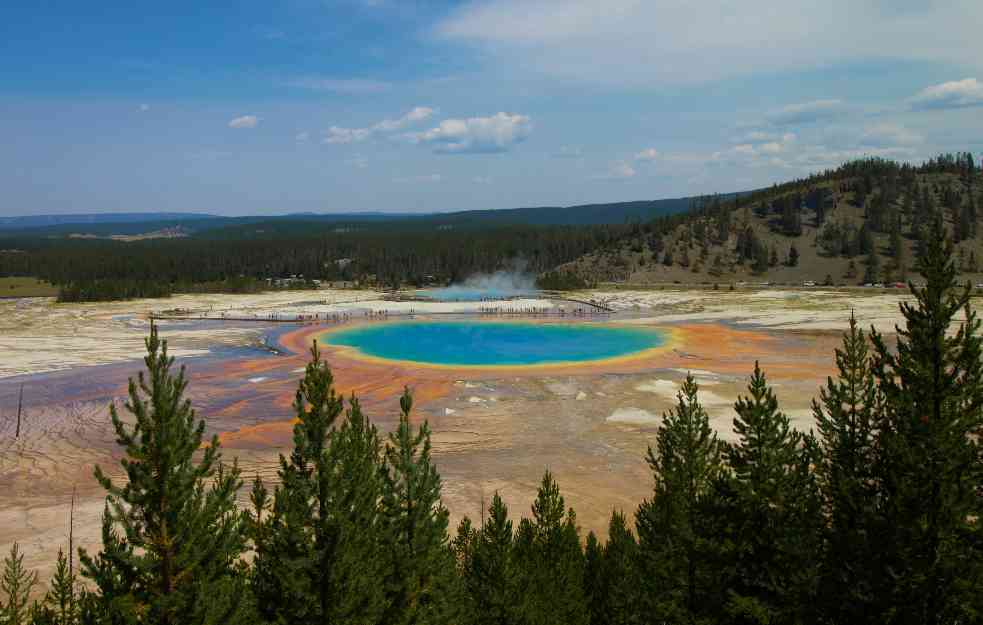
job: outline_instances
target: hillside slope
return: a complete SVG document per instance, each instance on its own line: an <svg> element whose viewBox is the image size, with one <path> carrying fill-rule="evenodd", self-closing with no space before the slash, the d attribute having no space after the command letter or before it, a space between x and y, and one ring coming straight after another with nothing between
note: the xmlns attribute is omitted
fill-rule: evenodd
<svg viewBox="0 0 983 625"><path fill-rule="evenodd" d="M941 156L917 168L877 159L848 163L838 169L733 199L705 198L699 207L684 215L656 220L638 227L618 241L557 268L559 272L574 273L589 282L625 282L634 284L767 282L797 284L807 281L840 285L891 283L912 277L921 238L934 215L941 215L954 245L958 270L973 282L983 280L983 176L969 155Z"/></svg>

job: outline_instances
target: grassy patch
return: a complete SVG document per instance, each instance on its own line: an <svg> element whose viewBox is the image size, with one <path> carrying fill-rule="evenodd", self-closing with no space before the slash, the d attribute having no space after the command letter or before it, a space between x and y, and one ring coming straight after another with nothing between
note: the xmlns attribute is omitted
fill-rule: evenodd
<svg viewBox="0 0 983 625"><path fill-rule="evenodd" d="M5 297L56 296L59 288L46 282L30 277L0 277L0 298Z"/></svg>

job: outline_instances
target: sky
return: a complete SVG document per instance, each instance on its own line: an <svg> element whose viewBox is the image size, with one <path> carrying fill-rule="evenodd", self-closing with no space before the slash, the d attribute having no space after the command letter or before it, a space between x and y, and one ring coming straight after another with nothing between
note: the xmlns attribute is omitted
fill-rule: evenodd
<svg viewBox="0 0 983 625"><path fill-rule="evenodd" d="M423 212L654 199L750 189L806 175L857 157L878 156L917 163L941 152L968 151L983 158L983 7L979 0L496 0L241 0L236 2L11 0L0 11L0 216L93 212L189 211L228 215L358 211Z"/></svg>

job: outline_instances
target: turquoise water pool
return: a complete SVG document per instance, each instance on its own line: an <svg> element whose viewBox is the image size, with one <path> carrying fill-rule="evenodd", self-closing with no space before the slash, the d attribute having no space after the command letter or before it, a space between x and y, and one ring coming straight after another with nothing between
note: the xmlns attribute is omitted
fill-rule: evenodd
<svg viewBox="0 0 983 625"><path fill-rule="evenodd" d="M503 288L487 287L475 288L464 286L447 287L416 290L416 295L430 300L442 302L470 302L506 299L521 297L537 297L542 294L537 290L526 288Z"/></svg>
<svg viewBox="0 0 983 625"><path fill-rule="evenodd" d="M321 339L324 344L355 348L364 355L377 358L440 365L475 366L516 366L595 361L623 356L662 346L665 342L665 333L655 329L593 324L546 324L499 322L411 321L362 326L328 333Z"/></svg>

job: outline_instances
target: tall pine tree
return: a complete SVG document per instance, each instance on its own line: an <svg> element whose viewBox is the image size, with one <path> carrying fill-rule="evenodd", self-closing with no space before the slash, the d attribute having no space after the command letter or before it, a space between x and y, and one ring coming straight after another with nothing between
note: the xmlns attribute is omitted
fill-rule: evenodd
<svg viewBox="0 0 983 625"><path fill-rule="evenodd" d="M882 402L873 374L867 338L851 314L849 331L844 334L842 347L834 352L838 378L828 378L826 386L820 390L819 400L813 400L813 413L817 424L820 456L816 464L826 524L824 554L821 565L819 610L827 623L861 623L870 613L878 588L876 563L878 556L871 541L878 527L874 513L877 494L874 471L876 429Z"/></svg>
<svg viewBox="0 0 983 625"><path fill-rule="evenodd" d="M678 395L678 406L666 413L658 430L656 450L648 449L648 462L656 482L653 498L642 503L636 515L636 524L639 537L639 562L644 616L651 621L691 622L709 608L707 597L711 585L708 581L705 527L701 508L714 493L713 487L722 470L721 446L709 424L708 415L698 400L698 386L691 374L687 376Z"/></svg>
<svg viewBox="0 0 983 625"><path fill-rule="evenodd" d="M587 625L589 613L584 587L584 557L579 538L574 510L565 508L565 502L551 473L546 470L532 507L533 519L522 519L516 538L516 556L521 582L525 590L522 609L525 622L531 625Z"/></svg>
<svg viewBox="0 0 983 625"><path fill-rule="evenodd" d="M167 355L167 342L160 339L155 325L146 341L145 372L130 380L127 410L133 415L134 425L128 426L112 405L111 416L117 439L126 454L121 463L127 483L118 486L97 466L95 476L108 493L103 522L103 550L94 558L80 550L83 571L98 591L98 607L109 621L174 625L239 622L247 616L249 605L237 566L245 547L245 522L235 505L235 495L241 483L237 467L224 468L216 435L203 447L205 423L197 420L189 400L184 397L187 383L183 366L177 375L172 374L173 359Z"/></svg>
<svg viewBox="0 0 983 625"><path fill-rule="evenodd" d="M728 496L733 498L729 521L733 534L730 539L735 549L732 562L732 578L729 585L731 595L727 611L733 622L794 622L807 619L815 592L816 568L813 558L819 547L819 509L814 477L810 469L815 457L814 442L793 429L787 416L779 410L778 401L757 362L748 387L749 395L738 399L735 405L734 429L738 437L737 444L728 447L726 455L733 475L728 484Z"/></svg>
<svg viewBox="0 0 983 625"><path fill-rule="evenodd" d="M927 282L924 288L911 287L916 302L900 304L905 326L897 328L897 351L892 351L879 333L872 332L875 355L875 373L884 401L876 448L876 466L883 530L876 536L888 583L878 598L887 622L936 624L966 622L978 617L981 550L978 520L983 512L983 453L979 439L983 433L983 369L979 321L970 305L970 285L957 289L951 249L940 218L936 216L917 267Z"/></svg>
<svg viewBox="0 0 983 625"><path fill-rule="evenodd" d="M383 493L383 513L388 535L391 570L386 587L390 604L384 618L387 624L439 624L454 622L457 591L454 560L448 537L448 512L441 502L441 479L431 459L430 429L425 421L415 433L410 423L412 399L407 388L400 399L401 415L397 430L391 433L386 448Z"/></svg>

